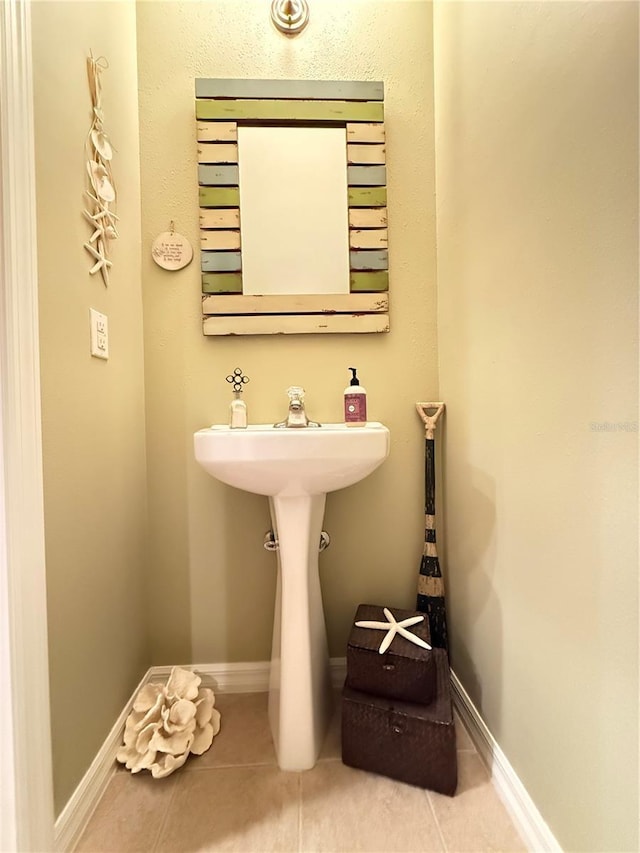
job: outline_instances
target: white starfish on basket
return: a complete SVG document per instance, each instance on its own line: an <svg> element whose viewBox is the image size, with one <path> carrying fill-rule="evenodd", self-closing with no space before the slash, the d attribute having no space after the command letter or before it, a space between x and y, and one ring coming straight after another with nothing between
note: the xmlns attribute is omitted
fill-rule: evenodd
<svg viewBox="0 0 640 853"><path fill-rule="evenodd" d="M355 622L355 626L379 630L386 630L387 634L383 639L378 650L381 655L389 648L396 634L399 634L408 640L417 645L428 650L433 648L421 638L407 630L408 627L416 624L424 620L423 615L409 617L398 622L388 608L384 607L383 612L388 621L384 622L367 620L363 620Z"/></svg>

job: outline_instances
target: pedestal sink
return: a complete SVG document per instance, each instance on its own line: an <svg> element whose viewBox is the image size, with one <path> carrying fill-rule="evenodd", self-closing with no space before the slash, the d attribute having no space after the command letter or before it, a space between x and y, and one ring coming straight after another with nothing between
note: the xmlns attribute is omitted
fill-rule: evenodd
<svg viewBox="0 0 640 853"><path fill-rule="evenodd" d="M228 485L269 497L272 521L279 543L279 552L269 696L269 718L280 768L287 770L305 770L314 766L326 732L331 708L331 690L327 642L318 569L318 551L323 521L326 493L355 484L373 472L387 457L389 450L389 430L380 423L372 422L363 427L347 427L343 424L324 424L320 427L276 428L270 425L252 425L244 430L215 425L194 434L195 458L209 474Z"/></svg>

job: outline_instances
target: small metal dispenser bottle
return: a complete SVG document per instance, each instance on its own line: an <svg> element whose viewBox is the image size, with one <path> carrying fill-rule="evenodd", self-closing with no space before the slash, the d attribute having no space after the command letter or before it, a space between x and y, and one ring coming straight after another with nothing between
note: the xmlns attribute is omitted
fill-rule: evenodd
<svg viewBox="0 0 640 853"><path fill-rule="evenodd" d="M233 373L226 377L226 381L232 385L234 393L234 398L231 402L230 407L230 427L233 429L247 429L247 407L245 403L241 398L243 386L250 381L248 376L243 375L242 369L238 367L234 369Z"/></svg>
<svg viewBox="0 0 640 853"><path fill-rule="evenodd" d="M350 384L344 391L344 419L347 426L361 427L366 425L367 419L367 410L366 391L364 387L360 385L357 375L357 368L350 367L349 369L352 373Z"/></svg>

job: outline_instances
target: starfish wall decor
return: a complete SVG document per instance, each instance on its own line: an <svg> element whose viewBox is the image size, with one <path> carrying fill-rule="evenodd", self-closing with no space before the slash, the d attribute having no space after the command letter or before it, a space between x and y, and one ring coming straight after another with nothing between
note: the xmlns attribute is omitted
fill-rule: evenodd
<svg viewBox="0 0 640 853"><path fill-rule="evenodd" d="M384 630L388 632L383 639L379 648L379 654L386 652L396 635L399 634L408 640L417 645L428 650L433 648L421 638L407 630L407 628L424 620L424 616L420 615L409 617L399 622L398 623L389 609L385 607L383 612L388 621L384 622L379 621L363 620L355 622L355 626L379 630Z"/></svg>
<svg viewBox="0 0 640 853"><path fill-rule="evenodd" d="M103 57L96 60L91 56L87 59L90 90L92 101L92 120L85 145L87 156L87 171L91 189L84 191L90 203L90 209L83 209L83 215L90 223L94 231L84 246L95 262L89 271L92 276L99 271L106 286L109 282L109 269L113 264L108 258L108 243L118 236L116 225L118 218L110 209L110 205L116 201L116 193L111 170L113 150L103 125L104 120L101 101L101 84L100 75L109 65Z"/></svg>

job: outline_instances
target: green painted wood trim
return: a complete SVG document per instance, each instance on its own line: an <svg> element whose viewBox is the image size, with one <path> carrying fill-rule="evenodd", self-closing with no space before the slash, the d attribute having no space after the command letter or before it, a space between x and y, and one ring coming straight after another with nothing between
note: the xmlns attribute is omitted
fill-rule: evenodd
<svg viewBox="0 0 640 853"><path fill-rule="evenodd" d="M232 272L241 270L241 252L211 251L201 250L201 268L202 272Z"/></svg>
<svg viewBox="0 0 640 853"><path fill-rule="evenodd" d="M232 272L230 273L206 273L202 275L202 290L203 294L220 294L224 293L233 294L242 294L242 276L240 272Z"/></svg>
<svg viewBox="0 0 640 853"><path fill-rule="evenodd" d="M362 250L360 251L354 251L350 252L350 269L354 271L363 270L384 270L388 269L388 250Z"/></svg>
<svg viewBox="0 0 640 853"><path fill-rule="evenodd" d="M348 166L347 171L347 181L349 186L386 186L386 169L384 166L376 165L374 166Z"/></svg>
<svg viewBox="0 0 640 853"><path fill-rule="evenodd" d="M196 78L195 83L196 98L229 98L304 99L374 101L384 101L384 84L380 81L329 81L307 80L267 80Z"/></svg>
<svg viewBox="0 0 640 853"><path fill-rule="evenodd" d="M199 206L203 208L218 207L239 207L240 201L239 187L199 187Z"/></svg>
<svg viewBox="0 0 640 853"><path fill-rule="evenodd" d="M386 187L365 188L353 187L348 187L348 203L349 207L386 207L387 197Z"/></svg>
<svg viewBox="0 0 640 853"><path fill-rule="evenodd" d="M200 185L207 186L239 186L239 167L236 165L204 165L202 164L198 166L198 180Z"/></svg>
<svg viewBox="0 0 640 853"><path fill-rule="evenodd" d="M197 99L196 104L196 118L203 120L231 120L345 122L361 121L368 122L383 122L383 104L379 102L313 101L277 100L207 100Z"/></svg>
<svg viewBox="0 0 640 853"><path fill-rule="evenodd" d="M361 292L386 292L389 288L389 276L387 270L360 272L352 271L350 274L350 292L354 293Z"/></svg>

